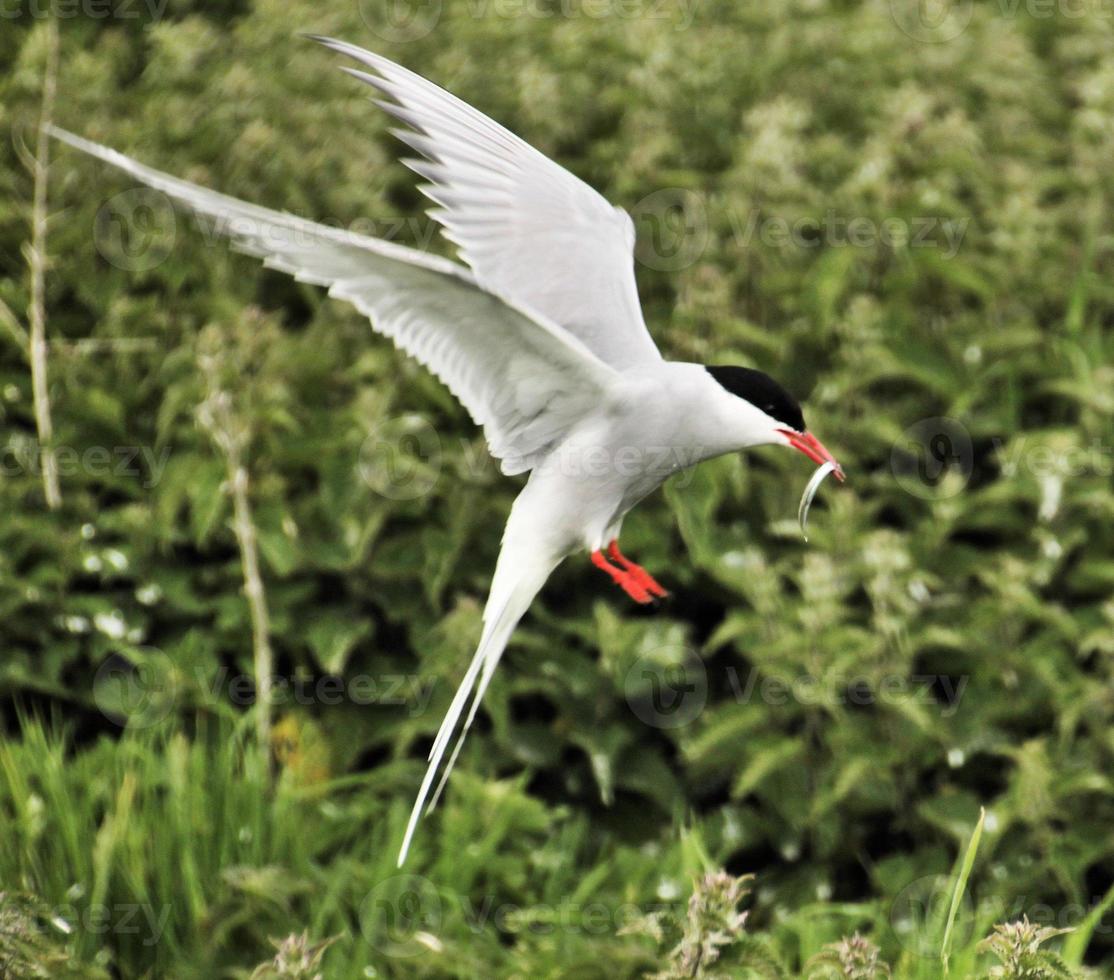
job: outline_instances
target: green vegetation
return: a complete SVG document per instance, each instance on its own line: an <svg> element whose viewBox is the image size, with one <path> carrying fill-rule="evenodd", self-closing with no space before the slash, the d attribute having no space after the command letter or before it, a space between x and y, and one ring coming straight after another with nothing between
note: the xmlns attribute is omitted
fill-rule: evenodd
<svg viewBox="0 0 1114 980"><path fill-rule="evenodd" d="M674 592L659 610L638 610L584 560L560 568L513 640L446 795L400 871L394 858L430 740L478 639L480 611L516 480L501 478L462 408L348 308L228 251L215 235L91 160L51 147L45 235L34 203L46 173L36 135L54 46L45 4L13 0L0 12L0 262L0 974L6 977L526 977L1053 978L1114 972L1114 226L1114 31L1106 5L971 0L937 8L903 0L390 3L386 0L59 3L55 122L165 170L256 202L451 254L434 232L385 118L302 30L343 37L407 64L502 121L633 213L640 233L637 274L649 324L671 358L762 367L802 397L811 427L848 469L847 485L824 484L802 543L794 514L809 469L799 455L763 449L686 472L627 519L623 547ZM252 709L253 675L273 664L274 716Z"/></svg>

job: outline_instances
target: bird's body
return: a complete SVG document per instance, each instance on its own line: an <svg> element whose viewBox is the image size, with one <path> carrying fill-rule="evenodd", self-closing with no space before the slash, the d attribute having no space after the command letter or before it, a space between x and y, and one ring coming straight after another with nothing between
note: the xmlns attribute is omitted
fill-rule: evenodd
<svg viewBox="0 0 1114 980"><path fill-rule="evenodd" d="M798 404L770 377L752 369L673 362L663 359L643 322L633 275L633 225L626 214L517 137L440 88L381 57L342 42L315 39L363 64L371 73L346 69L387 97L378 103L407 126L396 134L423 156L405 162L429 181L422 189L441 206L432 212L469 266L240 201L152 169L112 150L55 128L54 136L129 173L214 223L236 247L359 308L378 330L440 377L482 427L490 450L507 474L530 473L509 515L484 614L480 643L436 738L400 851L401 866L426 800L435 802L512 631L558 563L582 550L638 603L667 595L651 575L621 554L617 541L625 514L677 471L714 456L766 444L796 447L816 462L835 461L806 429ZM446 765L445 757L455 733L458 741Z"/></svg>
<svg viewBox="0 0 1114 980"><path fill-rule="evenodd" d="M664 361L640 366L618 375L606 404L579 422L533 471L526 490L551 501L550 522L556 536L555 543L565 554L584 549L592 553L617 538L622 520L628 511L678 471L741 446L746 437L745 422L734 417L736 399L724 392L702 365Z"/></svg>

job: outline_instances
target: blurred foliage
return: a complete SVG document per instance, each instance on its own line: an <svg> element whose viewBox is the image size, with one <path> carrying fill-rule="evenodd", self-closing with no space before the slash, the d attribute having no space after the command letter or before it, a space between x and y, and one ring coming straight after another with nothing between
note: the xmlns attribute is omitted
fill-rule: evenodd
<svg viewBox="0 0 1114 980"><path fill-rule="evenodd" d="M860 931L900 977L938 976L915 911L952 893L942 886L984 805L988 815L952 954L954 976L990 971L1010 937L977 947L999 921L1083 932L1050 943L1110 972L1114 866L1114 432L1114 228L1114 32L1102 6L964 3L934 27L906 0L487 4L232 2L73 6L62 16L58 123L171 172L252 201L451 254L433 232L383 116L301 29L367 45L438 81L526 138L635 214L640 236L637 272L649 324L668 357L762 367L802 397L811 426L849 470L849 484L823 488L805 546L792 520L804 462L772 449L704 464L640 506L625 523L624 547L673 591L669 605L641 612L577 558L558 571L512 642L439 815L423 826L403 872L392 861L428 745L478 638L480 611L516 481L499 478L466 414L434 379L380 340L355 312L244 258L100 165L55 148L48 291L51 391L64 506L49 514L42 499L29 376L16 331L0 329L0 683L9 738L0 750L0 886L67 912L75 931L61 955L125 977L250 975L280 936L343 937L321 952L325 976L619 977L667 969L670 945L624 931L625 920L664 911L680 924L693 883L714 870L756 875L745 928L787 975L845 960L838 943ZM254 330L236 389L250 408L251 491L281 694L273 787L243 732L251 697L251 632L223 460L198 422L206 345ZM0 290L17 319L26 308L30 179L19 159L36 123L46 39L40 4L9 4L0 36ZM151 912L159 929L100 928L89 915L122 907Z"/></svg>
<svg viewBox="0 0 1114 980"><path fill-rule="evenodd" d="M311 943L306 933L290 935L280 942L276 942L277 951L273 960L259 966L251 975L251 980L280 980L285 977L289 980L323 980L324 975L319 968L325 951L333 940L329 940L319 943Z"/></svg>
<svg viewBox="0 0 1114 980"><path fill-rule="evenodd" d="M73 978L94 975L93 971L82 971L81 966L65 947L65 934L51 908L37 896L0 892L0 970L5 977L49 980L53 977Z"/></svg>

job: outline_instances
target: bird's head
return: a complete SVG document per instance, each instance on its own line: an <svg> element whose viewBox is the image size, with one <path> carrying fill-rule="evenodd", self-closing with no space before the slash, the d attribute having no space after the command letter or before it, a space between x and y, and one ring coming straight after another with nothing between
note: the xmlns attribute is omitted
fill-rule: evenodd
<svg viewBox="0 0 1114 980"><path fill-rule="evenodd" d="M846 475L831 454L815 436L807 430L800 405L779 383L763 372L749 368L734 366L707 366L706 370L724 391L746 403L742 417L747 433L747 445L769 444L789 446L801 452L817 464L834 463L834 475L842 482Z"/></svg>

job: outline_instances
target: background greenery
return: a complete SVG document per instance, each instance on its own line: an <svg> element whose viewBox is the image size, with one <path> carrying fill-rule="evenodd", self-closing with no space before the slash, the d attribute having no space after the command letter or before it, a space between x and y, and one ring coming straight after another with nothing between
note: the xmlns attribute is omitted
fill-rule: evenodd
<svg viewBox="0 0 1114 980"><path fill-rule="evenodd" d="M480 435L447 393L345 307L238 256L101 165L54 147L47 291L50 385L64 506L44 506L28 369L17 328L0 336L0 685L6 734L0 755L0 957L10 976L245 977L289 936L269 975L349 977L843 976L937 977L953 872L985 806L987 818L949 940L951 976L1050 976L1114 970L1114 917L1102 903L1114 880L1114 486L1114 243L1108 207L1114 184L1114 24L1104 4L965 2L941 9L879 0L582 3L170 2L165 6L75 3L61 9L57 123L176 174L260 203L442 251L382 115L302 29L374 48L441 83L516 131L639 218L639 287L655 339L672 358L761 366L802 397L811 426L849 470L848 484L823 488L806 545L795 530L794 503L808 471L800 457L768 450L706 464L642 505L626 522L623 545L674 592L661 609L638 610L579 558L558 571L513 641L439 813L422 827L404 873L393 862L430 739L471 654L503 520L518 486L486 460ZM0 298L22 323L29 299L25 256L32 185L18 148L34 139L49 31L40 6L10 2L1 25ZM270 779L237 678L251 673L252 632L228 490L228 458L197 416L217 377L243 437L278 674L306 685L277 708ZM1045 928L1082 927L1045 945L1064 957L1010 965L1012 954L1046 934L983 936L1024 916ZM682 698L674 707L651 697L655 679ZM931 232L921 241L880 234L883 227ZM324 692L324 677L349 685L339 698Z"/></svg>

